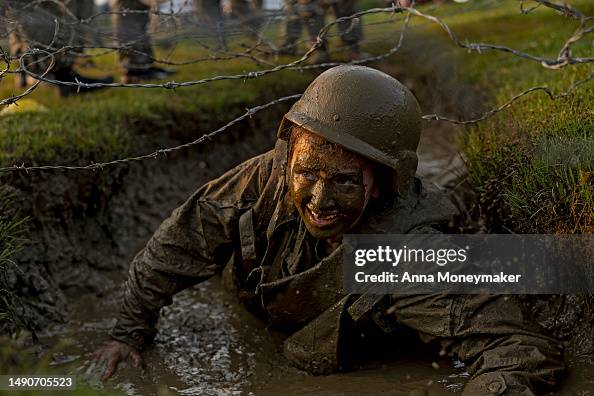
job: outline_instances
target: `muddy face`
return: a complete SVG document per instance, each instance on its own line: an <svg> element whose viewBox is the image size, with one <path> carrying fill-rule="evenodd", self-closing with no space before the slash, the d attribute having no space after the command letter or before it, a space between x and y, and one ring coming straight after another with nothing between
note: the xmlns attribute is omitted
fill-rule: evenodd
<svg viewBox="0 0 594 396"><path fill-rule="evenodd" d="M309 232L317 239L339 240L344 233L353 228L361 217L371 196L377 194L374 184L373 166L371 162L360 156L330 142L301 128L294 128L290 161L289 172L289 187L295 205Z"/></svg>

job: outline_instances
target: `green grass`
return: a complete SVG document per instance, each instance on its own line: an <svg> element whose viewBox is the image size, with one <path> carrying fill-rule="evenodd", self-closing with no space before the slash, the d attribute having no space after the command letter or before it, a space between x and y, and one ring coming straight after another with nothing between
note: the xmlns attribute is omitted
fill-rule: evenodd
<svg viewBox="0 0 594 396"><path fill-rule="evenodd" d="M475 126L469 127L459 145L467 161L471 184L478 193L477 213L486 214L492 232L509 230L522 233L594 233L594 80L580 86L571 95L553 101L543 91L527 95L502 112ZM535 86L546 86L556 94L566 91L571 85L585 78L594 71L594 65L572 65L560 70L546 69L536 62L498 51L469 52L457 46L438 25L414 17L402 51L391 58L390 63L400 67L404 74L422 81L428 76L441 74L436 80L442 85L430 83L421 90L437 92L424 97L458 95L463 84L478 87L488 97L485 110L499 106L518 94ZM463 42L498 44L540 56L555 58L565 41L578 28L578 23L544 7L523 16L516 0L493 1L477 0L463 5L451 3L433 10L429 4L419 9L441 18ZM394 43L399 26L376 25L366 31L367 38L377 42L372 46L374 54L386 50L389 45L380 41L390 29ZM593 35L573 45L573 56L594 56ZM577 0L570 3L587 15L594 15L594 4L585 0ZM367 22L387 20L385 15L365 16Z"/></svg>
<svg viewBox="0 0 594 396"><path fill-rule="evenodd" d="M14 214L14 209L11 200L13 198L11 194L0 189L0 334L7 332L13 332L16 328L28 326L20 320L19 316L14 309L20 305L20 301L8 283L8 275L18 270L12 260L13 255L21 249L25 240L24 236L26 229L26 223L27 219L21 219Z"/></svg>
<svg viewBox="0 0 594 396"><path fill-rule="evenodd" d="M472 183L479 193L481 207L495 230L501 230L501 224L516 232L527 233L594 233L594 81L590 81L579 88L570 96L553 101L543 93L534 93L521 99L510 108L469 130L461 148L466 156ZM497 5L444 19L463 41L488 43L504 45L537 55L555 58L565 40L578 27L576 22L543 7L527 15L520 14L517 1L503 1ZM459 63L457 79L479 85L489 96L489 108L502 104L518 93L534 86L547 86L556 93L564 92L573 84L594 71L591 65L569 66L561 70L549 70L539 64L508 54L494 51L466 54L445 39L443 34L432 27L428 27L456 56ZM574 56L592 56L594 52L591 35L574 46ZM572 5L589 15L594 15L594 5L587 1L573 1Z"/></svg>
<svg viewBox="0 0 594 396"><path fill-rule="evenodd" d="M245 112L246 108L265 103L278 97L301 92L312 77L308 73L280 72L264 78L215 82L188 88L179 88L174 90L118 88L107 89L94 93L60 98L56 88L49 86L41 86L25 99L32 99L45 107L47 111L25 112L0 117L0 165L25 164L85 164L91 161L103 161L147 151L165 145L192 140L219 127ZM178 72L171 78L176 81L191 81L219 75L233 75L263 68L250 60L241 58L232 60L214 62L210 61L176 67ZM106 72L118 76L115 53L94 57L94 68L79 70L86 75L99 75ZM178 61L199 57L208 54L203 50L194 48L189 44L183 43L176 48L171 60ZM0 82L0 98L10 97L16 93L13 77L9 76ZM160 50L158 56L164 56Z"/></svg>
<svg viewBox="0 0 594 396"><path fill-rule="evenodd" d="M490 214L497 217L490 220L494 223L501 222L516 232L533 233L561 233L594 232L594 109L594 80L579 87L571 96L552 101L543 93L535 93L520 100L506 111L470 129L462 148L467 157L472 182L480 193L485 207L492 205ZM502 3L503 10L495 12L484 11L460 17L451 24L461 37L468 37L469 41L502 44L536 54L555 58L563 42L577 28L577 23L544 8L525 16L518 12L517 2ZM505 54L491 52L480 55L466 56L464 70L469 81L474 81L486 89L491 99L491 105L503 103L515 95L533 86L546 86L557 93L565 91L574 83L584 78L594 70L591 65L571 66L561 70L549 70L536 63ZM593 56L592 38L588 37L574 46L574 56ZM594 14L594 7L590 2L577 1L571 3L589 15Z"/></svg>

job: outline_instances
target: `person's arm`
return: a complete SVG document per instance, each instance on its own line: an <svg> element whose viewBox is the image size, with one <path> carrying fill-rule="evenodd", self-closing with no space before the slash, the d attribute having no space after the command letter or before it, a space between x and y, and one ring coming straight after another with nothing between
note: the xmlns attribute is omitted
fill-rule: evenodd
<svg viewBox="0 0 594 396"><path fill-rule="evenodd" d="M436 294L432 295L397 296L393 301L393 308L398 321L418 331L424 341L440 340L443 352L456 356L465 363L471 378L464 388L462 396L530 396L548 390L558 382L565 369L562 348L559 342L543 334L542 329L526 318L519 306L511 296L479 295L457 295Z"/></svg>
<svg viewBox="0 0 594 396"><path fill-rule="evenodd" d="M463 396L487 395L526 396L550 392L552 387L557 384L565 369L562 347L558 341L543 334L543 330L526 317L512 296L478 296L465 296L462 301L461 317L458 324L458 337L460 341L454 351L467 365L471 379L464 389Z"/></svg>
<svg viewBox="0 0 594 396"><path fill-rule="evenodd" d="M174 211L170 217L163 222L144 248L136 256L131 264L117 321L109 335L115 340L95 353L95 359L108 361L108 369L104 378L111 376L120 361L130 358L134 361L138 351L145 349L152 341L156 334L156 325L161 308L172 303L173 295L184 289L209 278L222 269L232 255L237 238L238 217L256 202L263 186L270 174L272 151L247 161L198 189L185 203Z"/></svg>

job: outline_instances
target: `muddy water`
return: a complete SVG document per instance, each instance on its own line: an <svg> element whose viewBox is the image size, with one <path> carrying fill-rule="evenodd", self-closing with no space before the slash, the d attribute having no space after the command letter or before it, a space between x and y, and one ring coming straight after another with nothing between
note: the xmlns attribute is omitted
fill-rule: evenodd
<svg viewBox="0 0 594 396"><path fill-rule="evenodd" d="M458 395L468 377L461 362L429 354L420 356L396 356L392 359L364 363L357 371L326 376L312 376L289 366L281 354L281 335L268 331L263 323L239 306L233 297L223 291L218 277L176 295L173 306L165 308L160 319L159 332L154 347L143 354L145 369L123 366L109 382L101 383L98 379L103 368L92 363L86 355L105 340L108 329L112 326L119 296L118 288L111 289L102 297L88 295L78 299L73 305L72 319L67 325L55 327L41 338L45 345L54 345L60 341L68 340L72 345L65 352L54 354L53 364L57 372L76 374L84 381L107 392L118 390L130 395L317 395L354 395L367 394L390 395ZM587 364L576 364L571 367L565 387L555 395L589 395L594 388L594 366Z"/></svg>
<svg viewBox="0 0 594 396"><path fill-rule="evenodd" d="M452 188L466 176L466 168L463 159L456 146L456 136L462 132L460 129L448 124L443 123L438 125L432 125L424 130L419 143L418 153L419 161L417 174L441 187L448 189Z"/></svg>
<svg viewBox="0 0 594 396"><path fill-rule="evenodd" d="M222 290L219 279L215 278L177 295L174 304L164 309L159 322L159 332L154 347L143 354L145 370L124 366L111 381L101 384L98 380L102 368L91 362L86 354L103 342L116 314L118 295L117 289L109 290L104 297L84 296L73 304L72 320L66 325L55 327L42 336L42 342L48 346L67 339L72 343L65 353L55 354L53 364L59 372L75 373L85 381L105 390L120 390L129 395L231 395L238 394L273 395L281 394L302 395L355 395L363 393L422 395L425 389L432 389L453 394L462 387L467 375L460 364L450 360L429 356L416 357L412 360L405 357L366 363L356 371L328 376L312 376L289 366L281 354L282 335L268 331L263 323L239 306L234 299Z"/></svg>

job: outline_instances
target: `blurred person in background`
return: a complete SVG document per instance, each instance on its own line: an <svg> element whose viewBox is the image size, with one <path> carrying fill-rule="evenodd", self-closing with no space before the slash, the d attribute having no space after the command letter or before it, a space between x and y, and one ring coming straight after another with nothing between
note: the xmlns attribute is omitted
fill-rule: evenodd
<svg viewBox="0 0 594 396"><path fill-rule="evenodd" d="M97 78L91 78L80 74L75 70L77 58L82 55L83 49L91 35L91 29L88 24L79 23L81 19L89 18L93 13L94 5L92 0L65 1L40 1L34 2L23 0L7 0L0 5L0 14L4 16L9 33L10 54L15 57L23 57L23 65L29 73L21 72L16 84L23 88L34 83L36 78L30 74L41 75L47 72L46 78L68 83L79 82L88 84L113 82L113 77ZM98 88L82 88L76 85L58 85L60 96L67 96L79 92L84 94ZM27 51L31 48L42 50L35 54L31 54Z"/></svg>
<svg viewBox="0 0 594 396"><path fill-rule="evenodd" d="M226 41L224 29L223 13L220 0L194 0L194 7L198 23L198 26L203 34L207 37L216 39L216 49L226 49Z"/></svg>
<svg viewBox="0 0 594 396"><path fill-rule="evenodd" d="M242 28L251 36L257 37L259 33L261 22L261 13L263 5L263 0L230 0L231 12L231 17L240 23Z"/></svg>
<svg viewBox="0 0 594 396"><path fill-rule="evenodd" d="M151 8L159 3L152 0L112 0L113 22L117 44L119 48L119 63L123 71L122 82L127 83L136 83L143 80L160 79L169 77L173 72L154 65L155 59L148 30Z"/></svg>
<svg viewBox="0 0 594 396"><path fill-rule="evenodd" d="M257 37L260 27L260 13L262 9L262 0L230 0L227 4L228 8L223 11L223 3L219 0L194 0L194 7L197 17L199 27L204 36L214 38L217 42L215 48L225 50L227 46L226 37L231 33L231 29L225 24L225 14L238 23L241 29L245 31L248 35Z"/></svg>
<svg viewBox="0 0 594 396"><path fill-rule="evenodd" d="M349 57L351 59L359 59L361 55L359 47L359 43L363 36L363 32L360 20L361 19L355 18L354 19L346 20L337 24L341 41L350 50ZM332 12L336 20L337 19L350 16L356 13L355 6L357 1L353 0L322 0L326 10Z"/></svg>
<svg viewBox="0 0 594 396"><path fill-rule="evenodd" d="M324 17L327 12L331 12L336 19L350 16L355 14L356 0L285 0L286 23L285 28L285 40L279 52L281 54L296 55L296 47L304 25L306 28L312 46L317 41L319 32L325 25ZM339 22L337 26L342 43L349 49L349 59L361 59L359 44L363 36L360 19L352 19ZM322 63L330 60L327 45L327 40L323 40L311 60L312 63Z"/></svg>
<svg viewBox="0 0 594 396"><path fill-rule="evenodd" d="M285 22L285 38L277 54L284 55L295 55L297 52L298 39L299 41L303 27L306 28L309 40L312 47L317 41L318 32L324 27L324 16L325 12L323 4L320 0L284 0L284 9L286 17ZM330 59L327 49L327 43L323 41L311 59L312 63L322 63Z"/></svg>

